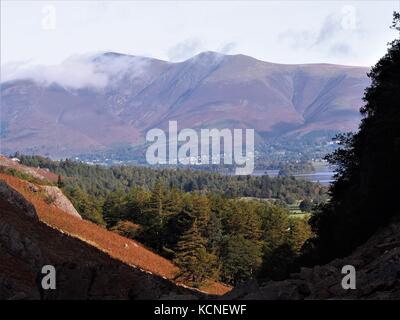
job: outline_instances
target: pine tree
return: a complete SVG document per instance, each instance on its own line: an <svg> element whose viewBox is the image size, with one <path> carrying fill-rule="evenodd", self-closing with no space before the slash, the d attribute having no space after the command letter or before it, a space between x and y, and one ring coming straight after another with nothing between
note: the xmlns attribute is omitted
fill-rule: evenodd
<svg viewBox="0 0 400 320"><path fill-rule="evenodd" d="M167 194L165 198L164 208L163 213L163 217L167 218L175 216L181 211L183 207L183 203L182 194L177 188L172 188Z"/></svg>
<svg viewBox="0 0 400 320"><path fill-rule="evenodd" d="M193 194L191 198L192 206L192 210L191 214L194 219L196 219L197 225L202 236L206 236L207 230L208 223L210 219L210 206L208 198L204 195L197 194Z"/></svg>
<svg viewBox="0 0 400 320"><path fill-rule="evenodd" d="M106 198L103 205L103 215L108 227L111 227L116 224L119 220L123 220L127 218L126 205L126 195L122 190L118 190L110 193Z"/></svg>
<svg viewBox="0 0 400 320"><path fill-rule="evenodd" d="M220 255L221 247L224 239L224 235L223 216L226 214L227 210L228 203L227 199L217 194L212 194L208 196L209 200L209 204L211 209L210 218L208 224L207 231L208 247L209 251L214 253Z"/></svg>
<svg viewBox="0 0 400 320"><path fill-rule="evenodd" d="M238 235L232 234L227 239L223 247L222 258L223 264L221 272L222 280L228 283L235 285L253 277L261 264L262 260L262 250L261 243L252 241L239 234Z"/></svg>
<svg viewBox="0 0 400 320"><path fill-rule="evenodd" d="M127 219L135 223L144 224L143 218L145 209L148 207L150 198L150 193L142 188L136 187L132 188L127 196L127 200L126 204L127 208Z"/></svg>
<svg viewBox="0 0 400 320"><path fill-rule="evenodd" d="M256 210L256 206L252 203L244 201L238 200L231 200L228 205L226 211L224 225L226 233L231 234L241 235L245 238L254 241L259 241L262 233L261 230L261 226L262 222L259 214Z"/></svg>
<svg viewBox="0 0 400 320"><path fill-rule="evenodd" d="M313 206L312 202L308 199L304 199L304 201L303 199L299 205L299 209L303 212L311 212Z"/></svg>
<svg viewBox="0 0 400 320"><path fill-rule="evenodd" d="M144 211L143 218L142 220L144 225L144 239L147 244L158 251L162 249L163 245L162 232L163 224L163 220L165 192L164 185L159 181L155 186L151 193L150 199L147 207Z"/></svg>
<svg viewBox="0 0 400 320"><path fill-rule="evenodd" d="M196 284L200 284L209 277L215 277L217 270L217 257L207 252L205 247L206 241L201 235L195 220L190 228L181 237L177 245L177 252L174 261L181 269L180 277L190 281Z"/></svg>
<svg viewBox="0 0 400 320"><path fill-rule="evenodd" d="M214 211L212 211L210 215L210 218L207 226L206 237L208 239L207 248L209 251L214 253L215 254L219 255L220 253L221 247L223 240L223 228L221 219L218 213Z"/></svg>
<svg viewBox="0 0 400 320"><path fill-rule="evenodd" d="M64 191L82 217L105 227L106 223L103 218L102 212L103 198L100 197L96 198L86 193L79 187L71 188L69 187Z"/></svg>
<svg viewBox="0 0 400 320"><path fill-rule="evenodd" d="M263 207L261 210L262 221L263 227L262 226L263 233L262 238L264 242L264 259L268 259L268 257L276 248L280 246L287 241L289 233L290 227L288 215L287 211L275 206L268 207Z"/></svg>
<svg viewBox="0 0 400 320"><path fill-rule="evenodd" d="M305 242L313 236L310 225L308 223L307 219L298 218L290 219L290 225L288 234L287 238L287 242L292 249L295 254L299 254L302 247Z"/></svg>
<svg viewBox="0 0 400 320"><path fill-rule="evenodd" d="M64 186L64 184L62 180L61 175L58 175L57 184L58 188L63 188Z"/></svg>
<svg viewBox="0 0 400 320"><path fill-rule="evenodd" d="M188 224L185 220L185 218L182 214L184 206L184 202L182 194L176 188L172 188L166 195L164 201L162 216L161 215L162 223L162 232L161 239L162 243L161 254L167 258L172 259L175 254L175 248L178 240L184 230L186 230Z"/></svg>

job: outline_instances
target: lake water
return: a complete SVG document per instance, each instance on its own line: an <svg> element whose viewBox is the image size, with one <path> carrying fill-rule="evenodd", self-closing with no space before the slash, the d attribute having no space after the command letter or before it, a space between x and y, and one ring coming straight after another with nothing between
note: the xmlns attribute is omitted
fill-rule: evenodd
<svg viewBox="0 0 400 320"><path fill-rule="evenodd" d="M302 178L306 180L314 182L318 182L323 185L328 185L332 182L334 181L333 177L335 173L332 171L316 171L316 172L308 174L303 174L295 175L295 177L300 178Z"/></svg>
<svg viewBox="0 0 400 320"><path fill-rule="evenodd" d="M333 180L334 172L328 168L324 169L311 173L307 174L298 174L294 175L296 178L303 179L313 182L317 182L323 185L329 185ZM271 177L275 177L279 175L279 170L254 170L253 174L251 175L256 176L261 176L267 174Z"/></svg>

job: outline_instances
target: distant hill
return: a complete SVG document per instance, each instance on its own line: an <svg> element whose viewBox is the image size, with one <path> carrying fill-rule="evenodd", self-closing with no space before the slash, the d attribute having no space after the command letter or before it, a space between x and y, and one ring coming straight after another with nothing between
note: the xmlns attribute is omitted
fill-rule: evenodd
<svg viewBox="0 0 400 320"><path fill-rule="evenodd" d="M360 120L359 109L362 103L363 92L369 81L366 75L368 68L325 64L288 65L265 62L243 55L225 55L213 52L204 52L178 64L155 59L125 55L110 52L85 58L78 66L72 65L65 69L79 68L78 75L79 85L66 76L45 71L27 74L1 84L2 105L1 122L2 152L17 151L45 154L53 156L68 156L79 153L106 149L112 146L142 143L147 130L156 127L166 128L169 120L177 120L180 128L220 127L235 128L255 128L258 137L296 137L310 133L333 131L347 131L356 129Z"/></svg>

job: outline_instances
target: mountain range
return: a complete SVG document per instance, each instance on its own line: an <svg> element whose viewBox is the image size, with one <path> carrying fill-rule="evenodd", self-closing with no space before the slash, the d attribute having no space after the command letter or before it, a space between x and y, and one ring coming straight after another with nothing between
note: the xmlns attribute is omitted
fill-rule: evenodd
<svg viewBox="0 0 400 320"><path fill-rule="evenodd" d="M167 129L169 120L178 120L178 128L255 128L257 140L277 137L290 138L325 132L355 131L360 120L359 109L362 105L363 91L369 84L367 73L370 68L327 64L279 64L261 61L246 55L225 55L213 52L204 52L182 62L173 63L156 59L108 52L84 57L77 63L70 63L59 69L37 69L33 72L25 72L14 78L7 78L1 84L1 153L18 151L59 157L106 149L114 146L143 144L146 131L156 127Z"/></svg>

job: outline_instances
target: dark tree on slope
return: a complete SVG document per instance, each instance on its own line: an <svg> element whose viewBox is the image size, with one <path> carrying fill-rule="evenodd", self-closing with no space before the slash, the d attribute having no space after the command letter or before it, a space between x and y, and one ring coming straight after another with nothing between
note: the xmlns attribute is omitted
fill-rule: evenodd
<svg viewBox="0 0 400 320"><path fill-rule="evenodd" d="M381 226L386 224L395 216L399 217L400 211L398 201L398 185L400 178L400 39L395 39L389 46L387 54L374 66L369 74L371 85L366 91L364 97L365 105L361 110L364 117L357 133L353 135L349 134L341 136L342 147L327 158L330 162L338 166L336 181L331 188L331 201L319 209L311 219L311 226L318 236L305 247L305 256L312 257L313 263L325 262L337 257L346 255L370 236ZM393 28L400 32L400 15L395 12Z"/></svg>
<svg viewBox="0 0 400 320"><path fill-rule="evenodd" d="M159 251L163 246L163 241L159 241L162 234L163 221L165 216L164 206L165 204L165 191L164 187L161 182L158 182L152 191L148 206L144 211L143 218L143 222L145 226L144 235L144 239L147 244L153 248Z"/></svg>
<svg viewBox="0 0 400 320"><path fill-rule="evenodd" d="M257 270L260 266L262 262L262 250L260 242L255 242L245 238L244 234L233 234L227 238L222 251L222 258L223 264L221 272L221 277L223 281L235 285L250 279L254 276Z"/></svg>
<svg viewBox="0 0 400 320"><path fill-rule="evenodd" d="M216 278L218 271L218 260L216 256L207 252L205 245L207 241L201 235L197 225L197 221L194 220L191 228L184 233L178 243L176 257L174 261L181 269L180 277L190 281L195 285L198 285L208 278Z"/></svg>
<svg viewBox="0 0 400 320"><path fill-rule="evenodd" d="M300 203L299 207L302 212L310 212L312 208L313 204L312 203L309 199L305 199Z"/></svg>
<svg viewBox="0 0 400 320"><path fill-rule="evenodd" d="M120 220L126 218L125 201L125 193L121 190L117 190L117 191L110 193L106 198L103 205L103 215L108 227L112 227Z"/></svg>
<svg viewBox="0 0 400 320"><path fill-rule="evenodd" d="M63 188L64 186L64 182L62 180L61 175L58 175L58 177L57 184L58 188Z"/></svg>
<svg viewBox="0 0 400 320"><path fill-rule="evenodd" d="M70 199L74 206L84 219L89 220L102 226L106 226L106 222L103 218L102 210L103 202L103 198L96 198L85 193L81 188L77 187L78 188L64 188L63 191L68 197Z"/></svg>

